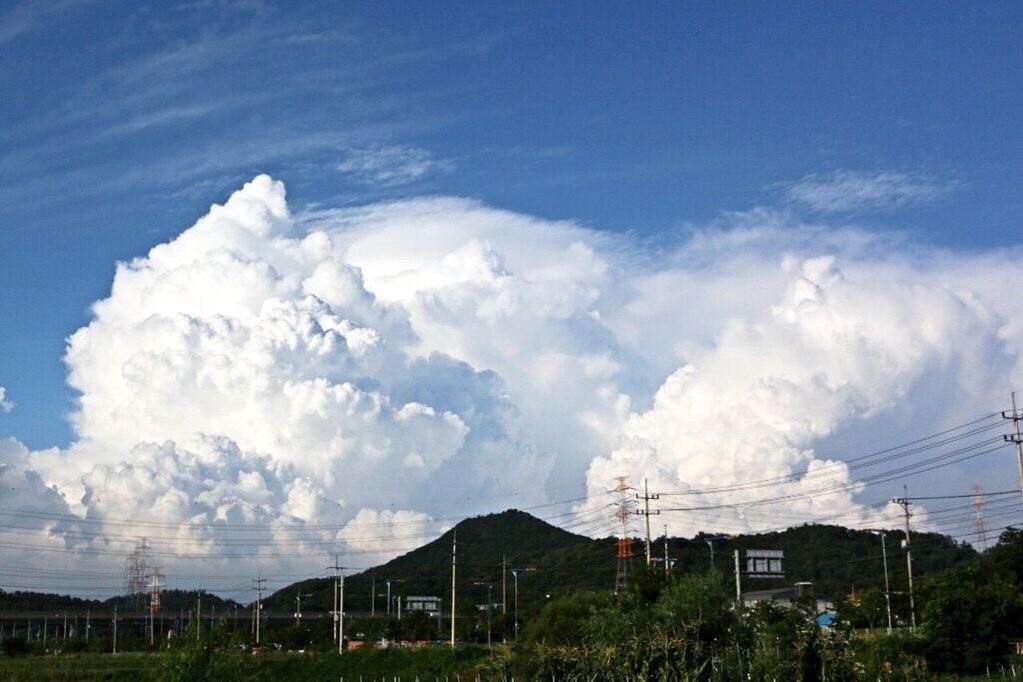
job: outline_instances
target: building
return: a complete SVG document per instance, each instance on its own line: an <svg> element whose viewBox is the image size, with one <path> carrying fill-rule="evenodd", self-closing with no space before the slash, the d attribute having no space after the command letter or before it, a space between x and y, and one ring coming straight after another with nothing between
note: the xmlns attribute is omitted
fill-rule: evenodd
<svg viewBox="0 0 1023 682"><path fill-rule="evenodd" d="M759 602L771 602L786 608L791 607L793 603L798 597L813 596L813 584L808 582L800 582L791 587L787 587L753 591L744 592L742 596L744 604L751 606ZM834 610L833 602L823 598L817 597L814 600L817 615Z"/></svg>
<svg viewBox="0 0 1023 682"><path fill-rule="evenodd" d="M409 611L424 611L431 617L440 615L441 609L441 598L434 596L408 596L404 598L404 610Z"/></svg>

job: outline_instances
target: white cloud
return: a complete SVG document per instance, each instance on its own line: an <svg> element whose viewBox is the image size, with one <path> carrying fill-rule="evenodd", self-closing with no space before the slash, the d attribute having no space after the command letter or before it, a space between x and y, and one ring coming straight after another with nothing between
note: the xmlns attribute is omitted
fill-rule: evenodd
<svg viewBox="0 0 1023 682"><path fill-rule="evenodd" d="M292 216L281 184L261 175L173 240L118 268L109 297L94 304L92 321L68 339L69 382L82 396L72 419L79 439L66 450L29 453L19 446L0 459L16 475L56 488L61 505L107 532L103 541L116 548L154 524L177 525L193 518L213 525L161 540L169 554L236 548L242 537L264 538L263 561L281 563L282 547L330 554L335 544L368 562L406 551L442 529L434 519L575 497L585 490L596 497L579 511L597 515L614 476L648 477L654 490L690 490L778 476L796 479L768 494L814 491L828 484L844 488L738 513L731 509L663 516L673 532L756 529L843 513L846 523L873 523L885 512L867 511L836 446L850 442L892 443L884 419L943 425L976 415L969 404L998 405L997 395L1023 383L1023 304L1003 294L1019 279L1018 253L953 255L919 248L899 250L857 230L829 231L766 210L734 215L676 245L650 253L633 241L566 222L547 221L459 199L431 198ZM729 503L758 501L766 491L750 488L729 495ZM721 497L705 493L688 500L712 507ZM992 464L989 483L1001 475Z"/></svg>
<svg viewBox="0 0 1023 682"><path fill-rule="evenodd" d="M0 386L0 412L9 412L14 409L15 405L14 403L6 398L6 389L2 386Z"/></svg>
<svg viewBox="0 0 1023 682"><path fill-rule="evenodd" d="M429 151L418 147L408 146L392 145L390 146L377 146L349 150L345 159L336 166L338 171L362 183L380 186L397 186L418 180L430 175L450 171L454 166L454 162L447 159L438 159Z"/></svg>
<svg viewBox="0 0 1023 682"><path fill-rule="evenodd" d="M377 565L399 554L403 554L409 548L425 543L445 531L449 526L438 523L425 513L406 510L381 510L365 508L361 510L343 527L338 536L344 540L350 555L355 557L349 561L360 566L370 566Z"/></svg>
<svg viewBox="0 0 1023 682"><path fill-rule="evenodd" d="M929 203L945 195L954 188L954 183L942 182L926 174L887 171L867 172L842 170L827 174L811 174L788 186L787 200L822 213L842 213L861 210L882 210Z"/></svg>

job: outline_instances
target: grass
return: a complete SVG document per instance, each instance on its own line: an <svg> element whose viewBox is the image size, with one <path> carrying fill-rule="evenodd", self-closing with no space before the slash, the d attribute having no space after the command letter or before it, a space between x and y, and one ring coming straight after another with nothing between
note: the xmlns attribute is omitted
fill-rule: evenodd
<svg viewBox="0 0 1023 682"><path fill-rule="evenodd" d="M154 654L128 653L115 655L109 654L84 653L46 656L31 655L16 657L0 657L0 679L7 681L94 680L109 680L118 681L125 680L154 679L158 672L162 663L162 656Z"/></svg>
<svg viewBox="0 0 1023 682"><path fill-rule="evenodd" d="M348 652L339 658L338 654L273 652L255 655L243 652L221 653L218 658L218 670L228 672L228 676L218 675L218 679L261 680L359 680L360 676L367 682L375 678L415 680L454 679L485 663L488 657L487 649L476 647L461 647L455 650L436 648L417 650L363 650ZM134 681L161 679L175 661L170 655L141 653L107 654L84 653L43 656L0 657L0 679L15 681L130 680Z"/></svg>

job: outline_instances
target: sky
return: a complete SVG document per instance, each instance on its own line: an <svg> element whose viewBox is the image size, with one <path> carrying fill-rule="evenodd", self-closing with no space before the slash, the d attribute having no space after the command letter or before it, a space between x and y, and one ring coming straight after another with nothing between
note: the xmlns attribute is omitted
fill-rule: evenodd
<svg viewBox="0 0 1023 682"><path fill-rule="evenodd" d="M786 520L844 515L849 524L881 523L902 479L859 488L855 458L1008 409L1008 392L1023 387L1020 281L1023 75L1023 8L1017 3L647 3L272 3L268 2L102 3L61 1L7 3L0 14L0 214L0 474L11 484L0 506L38 505L39 531L67 547L122 541L145 530L124 525L129 517L166 529L193 519L286 534L289 523L347 529L309 550L340 540L374 561L407 546L370 539L370 529L415 528L424 539L461 514L535 505L586 532L607 533L604 494L618 475L698 496L700 511L664 515L673 532L764 529ZM914 475L913 484L940 495L1004 489L1016 476L1012 453L1005 449ZM786 479L769 490L787 498L767 512L718 509L722 486L739 486L747 502L764 498L762 479ZM187 541L207 549L228 541L210 529Z"/></svg>

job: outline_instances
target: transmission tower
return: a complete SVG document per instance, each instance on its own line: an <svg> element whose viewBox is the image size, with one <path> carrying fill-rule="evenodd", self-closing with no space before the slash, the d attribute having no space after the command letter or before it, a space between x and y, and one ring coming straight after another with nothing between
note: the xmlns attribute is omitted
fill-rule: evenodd
<svg viewBox="0 0 1023 682"><path fill-rule="evenodd" d="M615 588L616 594L626 589L633 553L632 544L633 540L629 530L629 520L633 513L632 507L634 500L628 492L634 489L627 484L627 477L617 477L618 484L613 491L616 495L616 507L615 516L618 520L619 530L617 548L617 570Z"/></svg>
<svg viewBox="0 0 1023 682"><path fill-rule="evenodd" d="M135 548L126 560L124 574L124 586L126 596L133 600L137 609L141 609L144 603L144 598L148 589L148 578L152 562L152 549L146 537L141 537L136 540Z"/></svg>
<svg viewBox="0 0 1023 682"><path fill-rule="evenodd" d="M155 642L156 619L161 610L162 604L161 600L163 575L159 567L154 567L150 576L148 590L148 605L150 621L149 626L150 642L151 646Z"/></svg>
<svg viewBox="0 0 1023 682"><path fill-rule="evenodd" d="M978 548L982 551L987 548L987 544L986 529L984 515L984 507L985 503L980 485L974 485L973 490L975 495L973 504L975 511L975 535L977 540Z"/></svg>

